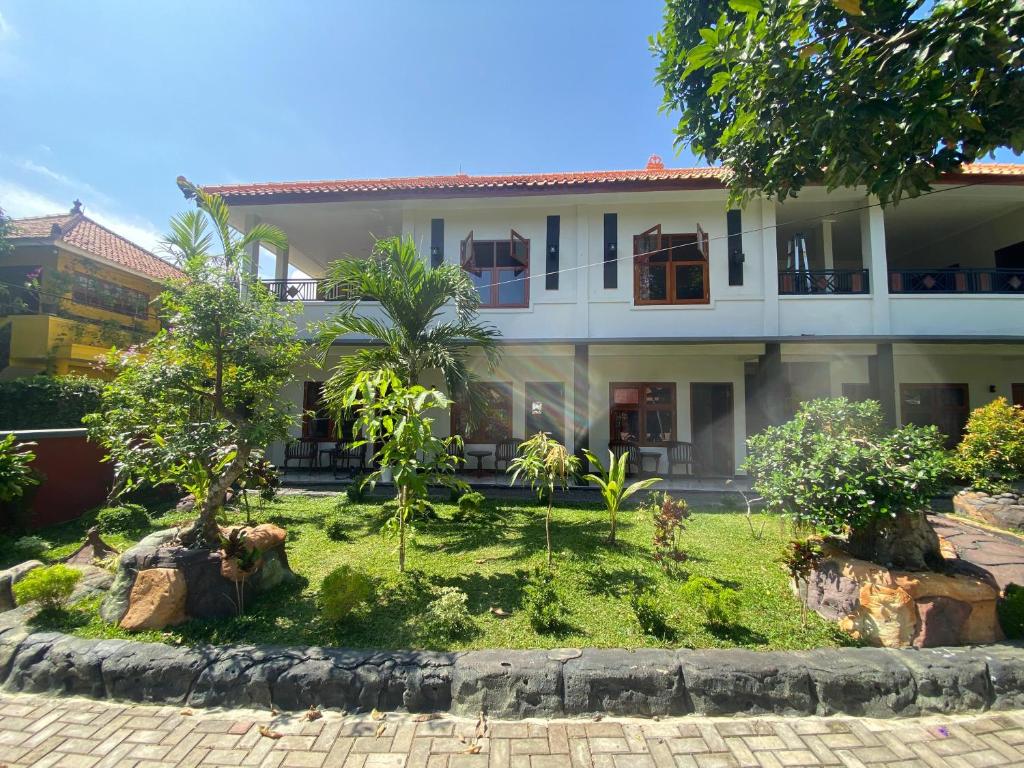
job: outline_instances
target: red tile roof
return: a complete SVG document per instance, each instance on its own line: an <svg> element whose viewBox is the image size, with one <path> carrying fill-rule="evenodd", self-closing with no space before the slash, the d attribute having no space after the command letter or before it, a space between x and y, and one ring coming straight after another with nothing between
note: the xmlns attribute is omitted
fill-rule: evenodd
<svg viewBox="0 0 1024 768"><path fill-rule="evenodd" d="M480 195L517 195L604 191L721 188L728 172L723 168L713 167L669 169L650 167L636 170L569 172L473 176L466 174L370 179L277 182L202 186L205 191L220 195L229 201L261 203L357 199L371 197L391 197L396 198L420 196L456 197ZM963 168L959 176L983 177L987 180L1024 183L1024 165L1008 164L974 164Z"/></svg>
<svg viewBox="0 0 1024 768"><path fill-rule="evenodd" d="M34 239L66 244L103 260L157 280L183 277L183 273L175 267L127 239L108 229L81 213L70 213L12 220L11 239Z"/></svg>

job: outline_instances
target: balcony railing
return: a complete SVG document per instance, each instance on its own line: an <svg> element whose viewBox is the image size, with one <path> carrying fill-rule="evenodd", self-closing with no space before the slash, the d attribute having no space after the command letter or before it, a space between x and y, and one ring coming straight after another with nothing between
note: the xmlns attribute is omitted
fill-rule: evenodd
<svg viewBox="0 0 1024 768"><path fill-rule="evenodd" d="M961 293L976 294L1024 294L1024 270L988 268L984 269L933 269L889 270L889 291L894 294L913 294L934 293L957 294Z"/></svg>
<svg viewBox="0 0 1024 768"><path fill-rule="evenodd" d="M825 269L823 270L792 270L780 271L778 277L778 291L780 295L842 295L869 294L868 269Z"/></svg>
<svg viewBox="0 0 1024 768"><path fill-rule="evenodd" d="M289 280L263 280L264 284L270 292L276 296L279 301L342 301L347 299L347 293L337 288L328 288L324 279L309 279Z"/></svg>

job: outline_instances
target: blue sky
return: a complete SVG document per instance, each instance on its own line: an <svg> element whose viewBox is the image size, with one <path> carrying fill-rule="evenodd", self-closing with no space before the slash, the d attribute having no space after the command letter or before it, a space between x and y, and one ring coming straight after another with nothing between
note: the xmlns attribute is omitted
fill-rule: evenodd
<svg viewBox="0 0 1024 768"><path fill-rule="evenodd" d="M642 167L651 153L661 154L668 165L695 165L692 155L674 156L672 119L658 112L660 97L646 38L661 25L661 0L610 2L305 2L150 2L102 0L85 3L0 0L0 205L17 217L65 210L79 196L90 215L151 248L171 215L185 207L173 180L181 173L200 183L457 173L476 173Z"/></svg>

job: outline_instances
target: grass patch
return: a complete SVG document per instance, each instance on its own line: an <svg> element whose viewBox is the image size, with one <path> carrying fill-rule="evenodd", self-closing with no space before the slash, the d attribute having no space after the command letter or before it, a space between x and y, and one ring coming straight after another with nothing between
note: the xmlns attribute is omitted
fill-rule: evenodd
<svg viewBox="0 0 1024 768"><path fill-rule="evenodd" d="M136 639L184 644L240 642L355 647L417 648L684 647L744 647L760 649L800 649L839 645L850 641L831 624L812 613L801 623L799 602L791 593L780 559L791 533L772 521L760 539L753 538L743 513L697 511L683 534L683 547L690 557L676 576L665 575L651 557L653 522L630 509L621 516L618 545L607 545L608 518L597 504L555 507L552 525L556 590L566 609L566 619L553 634L535 632L522 606L523 588L532 568L545 564L544 510L527 502L489 501L472 521L455 522L456 506L437 503L438 519L417 521L407 561L412 572L401 578L397 573L396 541L379 532L387 513L379 504L346 504L343 497L288 496L253 515L256 522L273 522L287 529L289 561L300 580L254 599L246 616L226 620L196 621L160 632L128 633L99 621L95 599L73 606L60 617L39 617L41 625L84 637ZM377 580L376 598L369 610L336 626L322 619L316 597L323 577L345 564L364 571ZM434 637L421 618L436 589L447 585L465 591L477 631L453 640ZM737 622L727 627L707 625L700 608L683 600L682 588L688 576L708 576L740 592ZM637 588L647 591L665 616L669 629L661 638L643 634L629 601ZM323 521L340 518L347 537L337 542L327 536ZM63 552L68 526L40 532ZM153 529L181 520L166 516L154 519ZM230 522L244 520L243 512L228 512ZM113 535L110 542L121 548L129 542ZM493 614L491 608L509 613L506 619ZM78 538L87 526L78 525L73 531Z"/></svg>

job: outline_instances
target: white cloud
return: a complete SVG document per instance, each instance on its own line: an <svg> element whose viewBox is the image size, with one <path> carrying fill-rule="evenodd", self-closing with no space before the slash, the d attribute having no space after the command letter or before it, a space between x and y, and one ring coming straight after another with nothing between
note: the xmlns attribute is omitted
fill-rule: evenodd
<svg viewBox="0 0 1024 768"><path fill-rule="evenodd" d="M19 218L63 213L69 211L72 204L68 201L59 201L12 181L0 178L0 206L10 218ZM159 243L163 236L150 222L138 217L128 217L110 212L102 207L86 207L86 214L97 222L152 252L159 253Z"/></svg>
<svg viewBox="0 0 1024 768"><path fill-rule="evenodd" d="M16 38L16 32L9 22L5 20L4 16L0 12L0 41L7 40L12 40Z"/></svg>
<svg viewBox="0 0 1024 768"><path fill-rule="evenodd" d="M13 160L14 165L21 169L41 176L57 183L89 198L91 202L100 201L106 203L110 203L110 198L90 184L83 182L28 159L20 158Z"/></svg>

